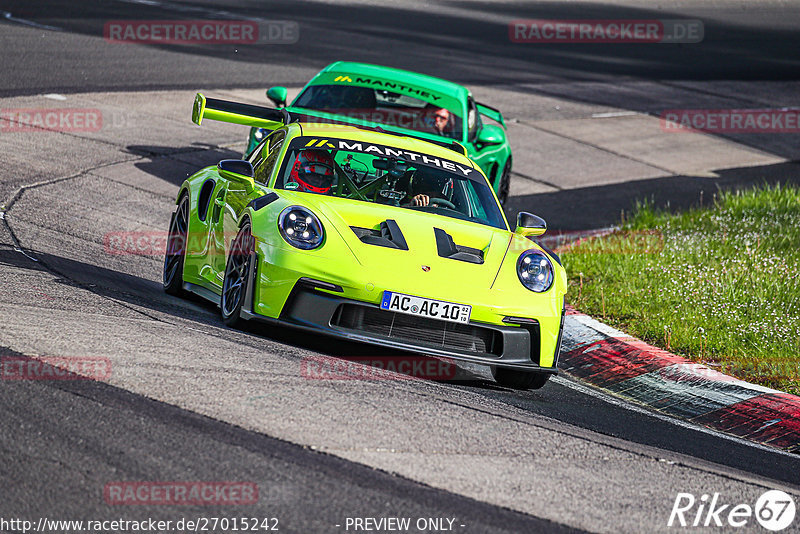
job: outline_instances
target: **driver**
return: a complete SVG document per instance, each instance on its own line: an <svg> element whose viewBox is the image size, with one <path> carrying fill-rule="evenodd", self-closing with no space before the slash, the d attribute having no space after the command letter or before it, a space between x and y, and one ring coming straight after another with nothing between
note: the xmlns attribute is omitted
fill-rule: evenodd
<svg viewBox="0 0 800 534"><path fill-rule="evenodd" d="M426 112L432 133L443 136L450 137L450 123L451 115L450 111L444 108L440 108L433 104L428 104L426 107Z"/></svg>
<svg viewBox="0 0 800 534"><path fill-rule="evenodd" d="M302 151L298 154L294 163L288 180L299 184L298 191L309 192L321 194L330 194L331 188L335 177L334 168L334 159L328 151L321 149L308 149Z"/></svg>
<svg viewBox="0 0 800 534"><path fill-rule="evenodd" d="M431 205L431 200L440 199L450 201L453 195L454 183L452 177L440 176L424 176L416 178L411 185L411 197L410 204L414 206L427 206Z"/></svg>

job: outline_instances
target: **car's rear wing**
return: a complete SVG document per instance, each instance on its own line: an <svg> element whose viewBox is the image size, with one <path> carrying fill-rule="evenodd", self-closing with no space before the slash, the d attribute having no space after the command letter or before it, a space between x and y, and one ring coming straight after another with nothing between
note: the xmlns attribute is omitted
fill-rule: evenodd
<svg viewBox="0 0 800 534"><path fill-rule="evenodd" d="M201 93L196 94L192 115L192 121L196 124L200 125L204 119L214 120L273 130L291 121L288 111L281 109L276 109L211 98L207 98Z"/></svg>
<svg viewBox="0 0 800 534"><path fill-rule="evenodd" d="M506 126L501 112L495 108L481 103L476 103L477 110L480 114L484 115L500 124L505 128Z"/></svg>

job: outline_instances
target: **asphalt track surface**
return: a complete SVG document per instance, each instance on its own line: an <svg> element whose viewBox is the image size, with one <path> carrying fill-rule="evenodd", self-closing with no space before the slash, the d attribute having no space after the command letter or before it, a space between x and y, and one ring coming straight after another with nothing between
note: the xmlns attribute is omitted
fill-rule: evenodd
<svg viewBox="0 0 800 534"><path fill-rule="evenodd" d="M689 2L592 4L451 2L426 6L401 2L387 6L294 2L283 6L249 2L0 2L17 21L0 22L2 108L47 107L46 93L65 94L71 106L98 107L120 124L97 133L2 132L0 200L8 208L0 234L0 274L3 284L0 342L4 354L110 357L115 371L108 383L73 381L2 382L0 394L3 409L0 518L56 519L163 518L226 516L278 517L283 532L341 532L346 517L450 517L462 532L525 532L569 530L648 532L664 530L676 493L721 493L728 502L753 502L767 488L784 488L798 496L800 459L658 417L560 377L538 392L515 392L496 386L482 368L464 366L456 382L392 380L330 383L302 379L299 371L302 358L372 353L359 348L274 330L234 331L221 326L214 306L167 297L160 290L160 257L108 255L102 245L106 231L165 229L177 185L187 173L242 150L242 129L225 124L193 129L188 119L193 90L256 99L257 92L235 91L275 84L298 86L323 65L337 59L365 60L433 73L470 84L481 97L515 119L510 128L516 156L512 208L543 212L553 227L567 230L610 225L639 198L648 197L678 209L701 201L718 187L739 187L763 181L797 181L797 138L748 136L703 140L738 162L700 180L689 169L592 141L585 111L630 110L647 117L667 107L777 107L798 105L798 5ZM615 46L525 48L508 43L506 25L509 19L530 18L699 18L707 20L704 46ZM220 9L238 16L300 21L300 40L295 46L223 47L111 45L101 38L104 21L122 19L213 18ZM247 480L259 483L259 503L233 508L109 507L103 500L103 485L118 480ZM570 141L545 155L536 152L556 139Z"/></svg>

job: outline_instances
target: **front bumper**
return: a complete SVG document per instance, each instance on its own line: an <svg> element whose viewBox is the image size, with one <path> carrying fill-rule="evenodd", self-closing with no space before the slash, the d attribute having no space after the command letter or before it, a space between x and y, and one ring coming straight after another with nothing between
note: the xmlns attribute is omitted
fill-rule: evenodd
<svg viewBox="0 0 800 534"><path fill-rule="evenodd" d="M313 280L300 279L292 290L277 319L253 312L252 280L248 287L242 312L242 318L274 324L286 325L347 340L428 355L446 357L461 361L541 373L556 374L560 337L556 349L552 367L539 365L541 336L539 322L532 320L522 326L505 326L472 321L467 325L386 311L374 304L349 299L332 293L330 287L321 286Z"/></svg>

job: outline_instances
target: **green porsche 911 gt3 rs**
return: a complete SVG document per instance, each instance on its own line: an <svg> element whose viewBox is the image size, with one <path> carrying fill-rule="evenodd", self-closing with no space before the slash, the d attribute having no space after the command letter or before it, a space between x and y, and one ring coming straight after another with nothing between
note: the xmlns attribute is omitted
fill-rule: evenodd
<svg viewBox="0 0 800 534"><path fill-rule="evenodd" d="M566 274L557 256L527 238L545 232L544 220L521 212L513 233L485 176L457 144L450 149L414 138L343 125L294 122L289 112L196 96L194 119L198 123L207 118L266 128L271 132L245 160L224 160L189 177L180 188L170 226L163 282L167 293L193 292L219 304L224 323L232 326L249 319L281 324L360 342L487 365L499 383L516 388L540 388L556 370L563 321Z"/></svg>
<svg viewBox="0 0 800 534"><path fill-rule="evenodd" d="M502 114L495 108L476 102L467 87L435 77L388 67L352 62L336 62L326 67L311 79L287 109L295 116L300 113L311 114L316 119L336 119L362 124L376 124L401 133L412 133L415 137L455 140L467 147L469 156L483 170L503 205L508 197L512 159ZM279 108L287 105L287 89L283 87L271 87L266 94ZM248 148L248 154L269 131L251 127Z"/></svg>

